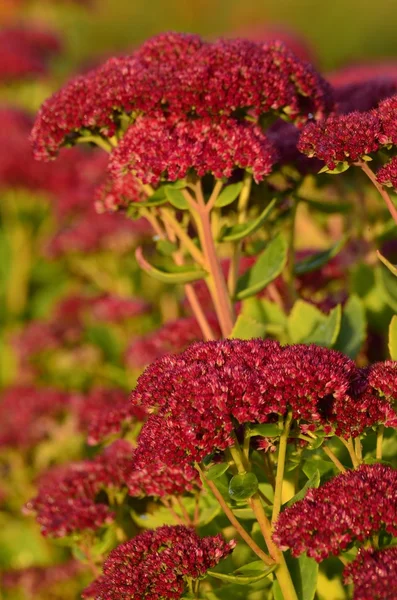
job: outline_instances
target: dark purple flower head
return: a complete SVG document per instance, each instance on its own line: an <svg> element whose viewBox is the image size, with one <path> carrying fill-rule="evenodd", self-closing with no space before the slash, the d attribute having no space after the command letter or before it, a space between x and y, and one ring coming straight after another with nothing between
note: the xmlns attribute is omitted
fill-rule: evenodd
<svg viewBox="0 0 397 600"><path fill-rule="evenodd" d="M88 444L93 445L97 444L111 434L120 433L124 425L136 421L143 421L146 415L145 410L140 407L135 407L129 402L128 397L122 390L116 389L94 388L85 395L80 395L75 397L73 402L74 408L77 413L81 429L87 433L87 438Z"/></svg>
<svg viewBox="0 0 397 600"><path fill-rule="evenodd" d="M39 388L31 386L16 386L3 390L0 405L0 446L11 447L28 448L49 436L57 420L68 409L70 399L69 394L52 388Z"/></svg>
<svg viewBox="0 0 397 600"><path fill-rule="evenodd" d="M176 353L184 350L193 342L202 340L203 335L195 317L186 317L170 321L166 323L159 329L133 341L126 351L125 360L129 368L141 368L146 366L166 354L171 353ZM221 336L218 322L215 316L211 314L206 317L217 338Z"/></svg>
<svg viewBox="0 0 397 600"><path fill-rule="evenodd" d="M358 82L350 83L335 88L334 92L337 110L338 114L347 114L354 111L366 112L374 109L378 106L379 102L397 93L397 72L394 77L378 76L370 79L366 79Z"/></svg>
<svg viewBox="0 0 397 600"><path fill-rule="evenodd" d="M43 160L54 157L61 146L88 132L111 138L118 128L124 129L138 114L172 116L182 120L189 116L211 117L232 116L238 111L244 116L249 112L258 116L269 111L284 112L291 120L303 122L312 117L321 118L333 108L331 88L310 65L298 58L280 42L263 45L245 40L221 40L211 43L204 42L196 35L166 33L149 40L131 56L111 59L98 68L74 79L43 104L32 132L32 139L36 157Z"/></svg>
<svg viewBox="0 0 397 600"><path fill-rule="evenodd" d="M105 449L103 453L92 460L87 460L55 468L41 478L38 495L26 504L25 511L36 513L36 518L41 527L42 534L46 536L63 537L72 533L88 529L94 530L113 520L113 514L108 505L103 503L97 503L95 499L100 490L110 488L120 489L125 486L127 473L131 467L132 446L124 440L118 440Z"/></svg>
<svg viewBox="0 0 397 600"><path fill-rule="evenodd" d="M103 575L83 592L83 598L95 598L95 600L154 600L177 599L181 597L186 587L186 578L197 579L205 576L206 571L214 566L231 553L236 544L234 541L226 542L221 535L201 538L191 529L183 526L164 526L154 530L148 530L114 549L104 563Z"/></svg>
<svg viewBox="0 0 397 600"><path fill-rule="evenodd" d="M357 470L342 473L317 489L310 489L304 498L285 510L279 517L275 527L274 539L281 549L290 548L294 557L306 552L311 557L320 562L332 554L338 555L356 541L362 542L381 531L385 531L395 536L397 532L397 471L383 464L361 465Z"/></svg>
<svg viewBox="0 0 397 600"><path fill-rule="evenodd" d="M380 550L376 550L372 548L365 549L361 548L355 560L345 567L343 574L345 583L353 583L354 589L353 600L394 600L397 596L397 547L395 546Z"/></svg>
<svg viewBox="0 0 397 600"><path fill-rule="evenodd" d="M397 157L393 157L392 159L377 171L376 176L378 181L383 185L397 189Z"/></svg>
<svg viewBox="0 0 397 600"><path fill-rule="evenodd" d="M109 165L111 171L116 178L129 171L144 183L157 184L162 180L174 181L184 177L192 169L200 176L210 173L219 178L230 177L236 168L250 169L256 182L260 181L270 173L277 158L276 152L260 128L248 122L242 122L229 118L216 119L205 118L192 120L168 118L157 116L141 116L129 128L117 148L113 151Z"/></svg>
<svg viewBox="0 0 397 600"><path fill-rule="evenodd" d="M279 164L283 165L287 164L292 166L296 169L303 175L310 173L316 173L322 168L322 163L317 159L309 158L300 152L297 147L299 139L300 133L299 129L291 123L278 119L267 131L267 136L277 151L279 158Z"/></svg>
<svg viewBox="0 0 397 600"><path fill-rule="evenodd" d="M390 144L397 145L397 95L395 95L382 101L379 105L377 110L381 123L381 132L379 135L379 140L381 144Z"/></svg>
<svg viewBox="0 0 397 600"><path fill-rule="evenodd" d="M61 49L60 40L54 33L33 27L28 28L20 27L3 28L0 32L0 81L11 81L44 74L48 71L47 63L51 55L58 54Z"/></svg>
<svg viewBox="0 0 397 600"><path fill-rule="evenodd" d="M346 115L337 116L333 115L324 120L317 123L309 123L302 132L298 145L300 151L310 157L314 156L324 161L330 170L334 169L339 162L346 161L352 163L358 160L363 156L376 151L379 147L378 139L381 129L380 119L375 112L353 112Z"/></svg>

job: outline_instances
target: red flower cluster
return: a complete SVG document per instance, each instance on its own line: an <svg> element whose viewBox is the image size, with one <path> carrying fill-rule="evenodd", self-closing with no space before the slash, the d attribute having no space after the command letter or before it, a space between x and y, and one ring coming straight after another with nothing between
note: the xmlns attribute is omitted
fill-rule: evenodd
<svg viewBox="0 0 397 600"><path fill-rule="evenodd" d="M113 514L107 504L95 502L96 497L101 489L125 487L126 472L131 465L132 446L124 440L118 440L106 449L104 453L91 460L83 461L56 468L41 478L38 495L27 503L25 508L26 512L36 512L43 536L63 537L77 531L88 529L96 529L113 520Z"/></svg>
<svg viewBox="0 0 397 600"><path fill-rule="evenodd" d="M391 547L378 551L372 548L365 549L361 548L355 560L344 569L344 577L345 583L354 583L354 589L353 600L394 600L397 596L397 547Z"/></svg>
<svg viewBox="0 0 397 600"><path fill-rule="evenodd" d="M45 438L50 434L55 422L67 409L69 405L69 395L65 392L50 388L38 388L31 386L16 386L3 390L0 404L0 446L25 448L29 448Z"/></svg>
<svg viewBox="0 0 397 600"><path fill-rule="evenodd" d="M333 115L317 123L309 123L302 132L298 145L300 151L310 157L315 156L325 162L329 169L334 169L339 162L346 161L351 164L360 159L365 155L375 152L381 147L397 143L397 96L393 96L380 102L378 108L365 112L356 111L345 115Z"/></svg>
<svg viewBox="0 0 397 600"><path fill-rule="evenodd" d="M112 153L109 164L110 170L116 178L129 170L144 183L158 184L162 178L172 182L185 177L190 169L194 169L199 177L211 172L217 178L230 177L235 168L251 169L255 180L259 182L270 173L273 165L277 159L276 152L259 127L245 121L241 122L231 118L225 119L204 118L189 120L159 115L142 115L131 125L116 149Z"/></svg>
<svg viewBox="0 0 397 600"><path fill-rule="evenodd" d="M191 343L202 340L202 333L195 317L187 317L169 321L155 331L148 334L140 338L136 338L128 348L125 355L125 360L128 367L138 369L146 366L166 354L179 352L185 350ZM219 337L221 336L218 322L215 316L211 315L207 315L207 319L214 333Z"/></svg>
<svg viewBox="0 0 397 600"><path fill-rule="evenodd" d="M52 592L55 587L58 591L60 585L65 582L69 582L83 571L83 566L76 560L69 560L68 562L46 567L38 566L4 572L1 578L1 583L5 590L17 588L23 591L27 597L36 598L42 597L42 594L47 594Z"/></svg>
<svg viewBox="0 0 397 600"><path fill-rule="evenodd" d="M128 397L122 390L116 389L93 388L86 395L73 397L74 408L77 412L81 429L87 433L88 437L88 444L93 445L97 444L111 434L119 433L125 423L130 423L136 420L143 421L146 415L145 410L140 407L135 407L128 401Z"/></svg>
<svg viewBox="0 0 397 600"><path fill-rule="evenodd" d="M48 60L51 56L60 52L61 46L59 39L54 33L37 28L10 27L0 30L0 81L10 81L38 75L47 72L47 64Z"/></svg>
<svg viewBox="0 0 397 600"><path fill-rule="evenodd" d="M376 175L377 179L380 183L389 187L393 187L397 190L397 157L393 157L392 159L377 171Z"/></svg>
<svg viewBox="0 0 397 600"><path fill-rule="evenodd" d="M148 600L177 599L181 597L187 584L187 579L198 579L203 577L208 570L216 565L224 558L230 554L236 545L234 541L226 542L221 535L201 538L191 529L183 526L164 526L154 530L148 530L114 549L105 561L102 576L91 584L83 593L83 598L94 598L98 600Z"/></svg>
<svg viewBox="0 0 397 600"><path fill-rule="evenodd" d="M163 462L157 457L153 457L152 461L148 464L139 465L139 461L133 460L134 467L128 474L126 481L129 495L135 497L147 496L162 497L172 495L185 495L187 492L196 491L201 488L201 481L197 469L188 464L182 465L168 465Z"/></svg>
<svg viewBox="0 0 397 600"><path fill-rule="evenodd" d="M142 200L147 200L147 197L143 190L140 181L130 173L126 174L115 179L108 176L103 184L97 188L95 195L95 207L98 213L102 213L108 211L113 212L119 209L128 207L130 202L138 202Z"/></svg>
<svg viewBox="0 0 397 600"><path fill-rule="evenodd" d="M356 541L362 542L383 530L393 535L397 535L397 471L382 464L361 465L357 470L346 472L335 477L318 489L310 489L304 498L285 510L279 517L275 527L274 539L281 549L290 548L293 555L297 556L305 552L319 563L331 554L339 554Z"/></svg>
<svg viewBox="0 0 397 600"><path fill-rule="evenodd" d="M43 104L32 133L36 158L47 159L55 156L61 146L87 133L110 137L119 129L127 132L112 160L113 171L120 177L128 167L143 182L156 183L162 176L172 180L182 176L192 167L200 175L210 172L217 177L228 177L236 167L249 168L258 182L269 173L277 156L262 131L251 121L270 111L286 115L292 120L300 122L327 114L333 105L329 86L309 64L299 59L281 43L262 44L241 40L224 40L208 43L193 35L170 33L160 35L150 40L131 56L111 59L95 70L76 78Z"/></svg>

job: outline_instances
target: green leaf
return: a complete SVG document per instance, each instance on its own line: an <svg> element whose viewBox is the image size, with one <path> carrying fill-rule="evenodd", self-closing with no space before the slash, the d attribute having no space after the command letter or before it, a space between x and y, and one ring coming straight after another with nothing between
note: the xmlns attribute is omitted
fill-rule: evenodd
<svg viewBox="0 0 397 600"><path fill-rule="evenodd" d="M390 355L392 360L397 360L397 315L395 315L392 319L390 324L389 331L389 349Z"/></svg>
<svg viewBox="0 0 397 600"><path fill-rule="evenodd" d="M254 295L262 290L282 272L287 260L287 252L288 248L285 240L280 233L272 240L268 244L265 249L258 258L254 266L240 277L237 282L236 299L241 300Z"/></svg>
<svg viewBox="0 0 397 600"><path fill-rule="evenodd" d="M311 256L303 260L296 263L294 269L295 275L300 275L314 271L318 269L324 265L328 262L334 257L338 254L345 244L347 240L347 235L338 242L327 250L322 251Z"/></svg>
<svg viewBox="0 0 397 600"><path fill-rule="evenodd" d="M226 206L232 203L239 195L243 187L243 182L239 182L237 183L228 185L222 190L217 199L214 205L219 208Z"/></svg>
<svg viewBox="0 0 397 600"><path fill-rule="evenodd" d="M247 472L249 473L235 475L230 481L229 486L229 494L232 499L237 501L241 500L245 500L251 497L257 491L258 487L258 482L257 478L253 472Z"/></svg>
<svg viewBox="0 0 397 600"><path fill-rule="evenodd" d="M338 164L335 168L331 170L326 166L325 166L317 173L325 173L329 174L334 175L340 174L349 169L350 165L347 161L343 161Z"/></svg>
<svg viewBox="0 0 397 600"><path fill-rule="evenodd" d="M149 199L145 201L141 201L132 203L127 210L127 216L134 216L140 208L148 207L149 208L159 206L165 204L167 200L165 193L164 186L162 186L157 189Z"/></svg>
<svg viewBox="0 0 397 600"><path fill-rule="evenodd" d="M250 297L242 302L241 314L251 318L261 323L265 324L267 330L273 325L283 328L286 326L287 318L281 307L275 303L264 298Z"/></svg>
<svg viewBox="0 0 397 600"><path fill-rule="evenodd" d="M162 282L173 284L183 284L205 278L207 276L207 272L202 269L197 268L181 267L174 265L172 266L172 270L167 270L165 267L157 268L153 266L144 258L141 247L138 247L135 252L135 255L139 266L150 276Z"/></svg>
<svg viewBox="0 0 397 600"><path fill-rule="evenodd" d="M216 479L222 475L228 470L229 466L229 464L223 462L218 464L213 465L205 472L205 476L208 480L212 481Z"/></svg>
<svg viewBox="0 0 397 600"><path fill-rule="evenodd" d="M277 423L269 423L263 424L256 425L251 428L247 430L249 437L257 436L266 437L278 437L281 435L282 431Z"/></svg>
<svg viewBox="0 0 397 600"><path fill-rule="evenodd" d="M171 205L180 210L185 210L189 208L188 202L183 195L182 190L167 185L164 189L167 200L169 201Z"/></svg>
<svg viewBox="0 0 397 600"><path fill-rule="evenodd" d="M397 281L394 274L390 271L388 267L382 264L377 267L375 271L376 278L383 292L383 295L387 303L393 310L397 312Z"/></svg>
<svg viewBox="0 0 397 600"><path fill-rule="evenodd" d="M335 349L339 350L349 356L350 358L355 359L359 352L366 337L366 318L365 309L362 301L358 296L353 294L349 298L343 309L342 316L341 325L338 337L334 346Z"/></svg>
<svg viewBox="0 0 397 600"><path fill-rule="evenodd" d="M378 257L382 262L389 270L393 275L397 276L397 265L394 265L387 259L378 251L377 252Z"/></svg>
<svg viewBox="0 0 397 600"><path fill-rule="evenodd" d="M87 328L86 333L86 337L88 341L97 346L102 350L104 357L112 362L116 362L120 359L122 350L121 346L115 335L112 332L106 325L96 325Z"/></svg>
<svg viewBox="0 0 397 600"><path fill-rule="evenodd" d="M276 203L276 199L273 199L260 215L255 219L246 222L242 224L238 224L231 227L227 227L221 233L219 241L226 242L238 241L256 232L262 225L266 220L272 211Z"/></svg>
<svg viewBox="0 0 397 600"><path fill-rule="evenodd" d="M304 498L308 489L313 488L318 488L320 483L320 473L318 469L316 469L312 476L308 480L299 492L292 497L286 504L285 506L289 507L296 502Z"/></svg>
<svg viewBox="0 0 397 600"><path fill-rule="evenodd" d="M240 314L237 319L232 331L229 337L247 340L255 338L263 338L266 329L265 325L249 317Z"/></svg>
<svg viewBox="0 0 397 600"><path fill-rule="evenodd" d="M288 319L288 332L291 343L315 343L322 346L331 347L335 342L340 331L341 319L341 308L339 305L330 312L329 315L325 315L318 309L314 306L302 300L298 300L295 304Z"/></svg>
<svg viewBox="0 0 397 600"><path fill-rule="evenodd" d="M353 207L352 203L344 202L324 202L297 196L297 200L306 204L311 208L321 213L328 214L335 214L345 213L351 211Z"/></svg>
<svg viewBox="0 0 397 600"><path fill-rule="evenodd" d="M288 566L294 585L299 600L313 600L316 592L318 576L319 566L317 562L313 558L309 558L306 554L302 554L298 559L289 559L287 562Z"/></svg>
<svg viewBox="0 0 397 600"><path fill-rule="evenodd" d="M165 256L169 256L173 254L178 249L177 245L169 241L169 240L162 239L157 241L156 246L157 251L161 254Z"/></svg>
<svg viewBox="0 0 397 600"><path fill-rule="evenodd" d="M255 516L252 509L249 507L244 507L242 508L232 508L232 511L235 516L240 520L254 520Z"/></svg>
<svg viewBox="0 0 397 600"><path fill-rule="evenodd" d="M231 574L226 574L220 573L210 570L206 572L213 577L228 582L243 585L251 584L260 581L269 575L276 569L277 565L273 565L268 567L261 561L254 561L243 566Z"/></svg>

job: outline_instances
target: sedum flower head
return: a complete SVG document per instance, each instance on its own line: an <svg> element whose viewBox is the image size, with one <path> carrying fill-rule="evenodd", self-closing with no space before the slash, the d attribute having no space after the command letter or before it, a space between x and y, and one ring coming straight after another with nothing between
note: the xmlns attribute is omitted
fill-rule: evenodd
<svg viewBox="0 0 397 600"><path fill-rule="evenodd" d="M381 122L381 134L379 137L381 144L397 144L397 94L380 102L377 112Z"/></svg>
<svg viewBox="0 0 397 600"><path fill-rule="evenodd" d="M300 151L310 157L314 156L324 161L329 169L333 170L339 162L345 161L352 163L358 160L363 156L376 151L379 147L378 139L381 129L381 122L376 112L353 112L346 115L332 115L323 121L309 123L302 132L298 145Z"/></svg>
<svg viewBox="0 0 397 600"><path fill-rule="evenodd" d="M376 176L378 181L382 184L397 189L397 157L393 157L392 159L377 171Z"/></svg>
<svg viewBox="0 0 397 600"><path fill-rule="evenodd" d="M332 554L338 555L355 542L362 542L383 530L395 536L397 532L397 471L383 464L361 465L358 469L338 475L317 489L310 489L304 498L285 510L279 517L275 527L274 539L281 549L290 548L293 555L297 556L305 552L319 563Z"/></svg>
<svg viewBox="0 0 397 600"><path fill-rule="evenodd" d="M397 596L397 546L380 550L376 550L372 548L365 549L361 548L358 553L356 559L345 568L343 573L345 583L353 583L354 589L353 600L394 600Z"/></svg>
<svg viewBox="0 0 397 600"><path fill-rule="evenodd" d="M165 463L159 458L152 456L150 463L145 461L140 465L139 455L133 462L133 467L128 474L126 482L127 483L129 495L135 497L150 496L157 497L161 497L173 495L185 495L187 492L196 491L201 488L201 481L197 469L188 464L180 465L169 465Z"/></svg>
<svg viewBox="0 0 397 600"><path fill-rule="evenodd" d="M183 526L164 526L154 530L148 530L114 549L105 561L102 576L91 584L83 593L83 597L98 600L153 600L180 599L186 587L186 578L193 579L202 578L208 569L213 567L230 554L236 545L234 541L226 542L221 535L200 538L193 530Z"/></svg>

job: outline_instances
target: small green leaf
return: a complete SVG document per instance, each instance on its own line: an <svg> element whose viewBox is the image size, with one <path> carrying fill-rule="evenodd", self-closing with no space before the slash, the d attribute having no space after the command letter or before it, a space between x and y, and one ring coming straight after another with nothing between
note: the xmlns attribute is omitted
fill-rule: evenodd
<svg viewBox="0 0 397 600"><path fill-rule="evenodd" d="M335 342L340 331L341 319L341 308L339 305L330 312L329 315L325 315L318 309L314 306L302 300L299 300L295 303L288 319L288 332L291 343L313 343L330 348Z"/></svg>
<svg viewBox="0 0 397 600"><path fill-rule="evenodd" d="M324 318L315 328L305 341L308 344L312 343L326 347L332 347L336 341L340 330L342 313L341 306L339 305L330 311L329 315Z"/></svg>
<svg viewBox="0 0 397 600"><path fill-rule="evenodd" d="M268 217L273 209L276 203L276 199L273 199L260 215L255 219L248 221L243 224L238 224L231 227L227 227L223 232L220 237L220 241L225 242L231 242L238 241L254 233L261 227Z"/></svg>
<svg viewBox="0 0 397 600"><path fill-rule="evenodd" d="M289 559L287 562L288 566L294 585L299 600L314 600L317 587L319 564L312 558L308 558L306 554L302 554L298 559Z"/></svg>
<svg viewBox="0 0 397 600"><path fill-rule="evenodd" d="M263 424L256 425L251 428L247 430L249 437L257 436L264 437L278 437L281 435L282 431L277 423L269 423Z"/></svg>
<svg viewBox="0 0 397 600"><path fill-rule="evenodd" d="M334 348L349 356L350 358L355 359L361 348L366 336L366 320L365 309L362 301L358 296L353 294L349 298L343 309L341 325L338 337L334 346Z"/></svg>
<svg viewBox="0 0 397 600"><path fill-rule="evenodd" d="M389 268L383 264L381 264L376 267L375 274L378 283L383 293L384 298L387 303L393 310L397 312L397 282L395 276Z"/></svg>
<svg viewBox="0 0 397 600"><path fill-rule="evenodd" d="M142 248L138 247L135 252L136 259L140 267L150 276L162 282L173 284L183 284L202 279L207 276L207 272L202 269L185 267L180 267L176 265L172 265L172 270L168 270L164 267L160 268L156 268L146 261L143 255Z"/></svg>
<svg viewBox="0 0 397 600"><path fill-rule="evenodd" d="M245 565L231 574L226 574L220 573L210 570L206 572L213 577L230 583L234 583L242 585L245 585L257 582L263 579L272 573L276 569L277 565L273 565L268 567L261 561L254 561Z"/></svg>
<svg viewBox="0 0 397 600"><path fill-rule="evenodd" d="M304 498L308 489L313 488L318 488L320 483L320 473L318 469L316 469L312 476L308 480L299 492L292 497L286 504L287 507Z"/></svg>
<svg viewBox="0 0 397 600"><path fill-rule="evenodd" d="M331 170L326 166L325 166L317 173L325 173L333 175L336 175L344 172L349 169L350 165L347 161L343 161L338 164L335 168Z"/></svg>
<svg viewBox="0 0 397 600"><path fill-rule="evenodd" d="M294 269L295 275L300 275L314 271L318 269L324 265L328 262L334 257L338 254L345 244L347 240L347 235L338 242L327 250L322 251L296 263Z"/></svg>
<svg viewBox="0 0 397 600"><path fill-rule="evenodd" d="M232 331L229 337L234 338L247 340L255 338L262 338L264 335L266 329L265 325L249 317L240 314L237 319Z"/></svg>
<svg viewBox="0 0 397 600"><path fill-rule="evenodd" d="M239 195L243 187L243 182L239 182L237 183L228 185L222 190L217 199L214 205L219 208L226 206L232 203Z"/></svg>
<svg viewBox="0 0 397 600"><path fill-rule="evenodd" d="M326 214L345 213L351 211L353 207L352 203L344 202L325 202L306 198L297 196L297 200L299 200L299 202L303 202L309 206L309 207L318 212Z"/></svg>
<svg viewBox="0 0 397 600"><path fill-rule="evenodd" d="M389 270L393 275L397 276L397 265L394 265L387 259L378 251L377 252L378 257L381 261Z"/></svg>
<svg viewBox="0 0 397 600"><path fill-rule="evenodd" d="M152 194L148 200L144 201L135 202L131 204L127 210L127 216L134 216L137 211L141 208L147 207L149 208L159 206L166 203L167 199L165 193L164 186L161 186Z"/></svg>
<svg viewBox="0 0 397 600"><path fill-rule="evenodd" d="M285 239L279 234L272 240L268 244L263 252L261 253L253 267L250 269L239 278L237 284L236 299L241 300L258 293L263 289L281 273L286 263L287 257L287 252L288 248Z"/></svg>
<svg viewBox="0 0 397 600"><path fill-rule="evenodd" d="M390 324L389 331L389 349L390 355L392 360L396 360L397 362L397 315L395 315L392 319Z"/></svg>
<svg viewBox="0 0 397 600"><path fill-rule="evenodd" d="M180 210L186 210L189 206L187 201L183 195L182 191L180 189L166 185L164 189L167 200L169 201L171 205Z"/></svg>
<svg viewBox="0 0 397 600"><path fill-rule="evenodd" d="M174 244L168 240L162 239L157 241L156 246L157 251L161 254L165 256L169 256L173 254L178 248L176 244Z"/></svg>
<svg viewBox="0 0 397 600"><path fill-rule="evenodd" d="M208 480L212 481L218 478L222 475L228 470L230 464L226 463L223 462L218 464L213 465L205 472L205 476Z"/></svg>
<svg viewBox="0 0 397 600"><path fill-rule="evenodd" d="M258 482L257 478L254 473L250 472L236 475L230 480L229 487L229 494L232 499L237 501L241 500L245 500L251 497L257 491L258 487Z"/></svg>

